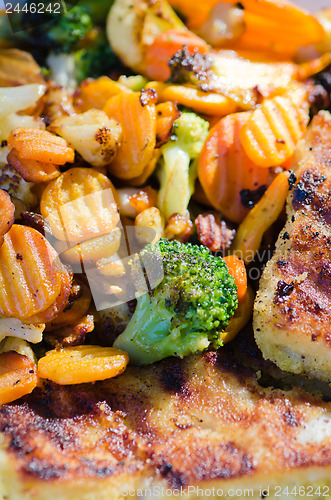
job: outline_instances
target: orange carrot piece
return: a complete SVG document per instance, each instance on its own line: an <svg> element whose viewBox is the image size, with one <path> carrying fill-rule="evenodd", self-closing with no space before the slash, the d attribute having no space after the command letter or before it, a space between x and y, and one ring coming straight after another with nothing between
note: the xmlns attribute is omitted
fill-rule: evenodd
<svg viewBox="0 0 331 500"><path fill-rule="evenodd" d="M246 30L243 36L240 40L242 48L267 48L271 51L276 52L288 49L288 43L291 48L296 50L298 47L319 42L323 39L324 31L321 25L315 17L305 10L286 0L243 0L240 2L244 9L244 21L246 26ZM206 22L212 8L217 4L219 0L206 0L202 2L194 2L187 0L170 0L171 5L184 15L187 19L187 23L190 28L197 28ZM233 4L233 0L223 0L224 2ZM247 39L251 40L251 45L247 44ZM293 39L290 38L293 32Z"/></svg>
<svg viewBox="0 0 331 500"><path fill-rule="evenodd" d="M11 201L10 197L8 193L0 189L0 239L9 231L12 226L14 222L14 218L15 208L14 204Z"/></svg>
<svg viewBox="0 0 331 500"><path fill-rule="evenodd" d="M15 148L10 151L7 157L8 163L22 176L25 181L30 182L37 183L48 182L58 177L61 173L58 166L51 163L42 162L33 160L27 160L19 157L19 152Z"/></svg>
<svg viewBox="0 0 331 500"><path fill-rule="evenodd" d="M201 185L209 201L213 207L220 211L233 222L240 223L249 211L242 203L240 194L243 189L255 190L259 187L268 185L273 178L267 169L256 166L246 154L240 142L239 132L250 116L250 112L231 114L220 120L210 131L199 158L198 169L198 174Z"/></svg>
<svg viewBox="0 0 331 500"><path fill-rule="evenodd" d="M161 103L156 106L156 114L157 118L156 125L156 147L158 148L167 142L171 134L174 122L180 115L176 105L170 101Z"/></svg>
<svg viewBox="0 0 331 500"><path fill-rule="evenodd" d="M67 347L57 350L50 351L42 358L38 361L38 372L41 378L47 379L62 385L73 384L87 383L114 377L119 375L124 372L130 358L126 352L110 347L104 347L84 345L85 346Z"/></svg>
<svg viewBox="0 0 331 500"><path fill-rule="evenodd" d="M110 118L114 118L122 125L122 143L114 159L108 167L111 174L122 179L129 179L141 176L147 166L152 158L156 142L156 114L154 100L153 96L149 102L147 92L152 92L150 90L143 93L122 93L110 99L105 106L104 110Z"/></svg>
<svg viewBox="0 0 331 500"><path fill-rule="evenodd" d="M244 299L247 291L247 275L244 261L235 255L225 256L223 260L226 262L229 272L234 279L237 286L237 293L239 305Z"/></svg>
<svg viewBox="0 0 331 500"><path fill-rule="evenodd" d="M27 356L21 355L13 351L11 351L0 354L0 405L8 403L20 398L32 392L38 383L38 378L36 366Z"/></svg>
<svg viewBox="0 0 331 500"><path fill-rule="evenodd" d="M173 29L169 29L157 35L152 44L147 47L145 57L145 73L148 78L156 80L165 81L169 79L171 74L168 64L170 60L178 50L182 50L185 45L190 55L198 52L203 54L208 52L209 48L205 41L193 33L188 30Z"/></svg>
<svg viewBox="0 0 331 500"><path fill-rule="evenodd" d="M14 148L18 151L19 156L24 159L56 164L59 165L63 165L68 162L73 162L75 154L73 149L69 147L67 143L64 139L53 134L47 131L26 127L21 127L13 130L8 139L8 143L9 147Z"/></svg>
<svg viewBox="0 0 331 500"><path fill-rule="evenodd" d="M128 93L132 92L128 88L113 80L106 76L103 76L95 80L91 79L84 80L75 95L74 105L75 109L78 113L82 113L91 109L98 109L102 110L110 98L123 92Z"/></svg>
<svg viewBox="0 0 331 500"><path fill-rule="evenodd" d="M262 167L271 167L281 165L292 157L296 146L298 142L303 136L309 120L309 115L308 104L304 107L295 104L289 98L278 96L271 99L267 99L262 103L261 107L253 111L245 124L244 124L239 133L243 148L252 161Z"/></svg>
<svg viewBox="0 0 331 500"><path fill-rule="evenodd" d="M214 92L205 92L187 84L181 85L166 84L161 82L152 81L147 84L145 88L151 88L155 89L158 95L158 102L170 101L182 105L190 107L195 112L213 116L217 114L220 118L236 111L238 107L233 100Z"/></svg>
<svg viewBox="0 0 331 500"><path fill-rule="evenodd" d="M28 318L45 310L55 302L62 288L61 275L66 272L62 265L56 261L57 255L55 251L43 236L33 228L14 224L4 238L4 242L0 249L0 315L22 319Z"/></svg>

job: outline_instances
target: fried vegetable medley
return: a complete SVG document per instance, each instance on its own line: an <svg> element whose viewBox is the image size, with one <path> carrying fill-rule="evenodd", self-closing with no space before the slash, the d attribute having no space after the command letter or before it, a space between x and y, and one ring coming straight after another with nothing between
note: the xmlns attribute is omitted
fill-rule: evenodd
<svg viewBox="0 0 331 500"><path fill-rule="evenodd" d="M313 115L331 106L331 9L326 9L315 16L284 0L203 1L169 0L119 0L104 2L82 1L63 15L20 13L18 30L12 30L11 16L0 15L0 403L7 403L29 393L45 379L60 384L79 384L119 376L129 363L149 364L169 356L184 356L207 349L217 349L230 340L250 321L256 287L264 263L271 257L288 191L295 181L296 151Z"/></svg>

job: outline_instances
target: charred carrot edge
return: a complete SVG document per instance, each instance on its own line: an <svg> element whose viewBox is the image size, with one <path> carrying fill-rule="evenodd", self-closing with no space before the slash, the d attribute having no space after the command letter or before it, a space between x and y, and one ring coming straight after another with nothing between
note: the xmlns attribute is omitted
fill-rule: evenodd
<svg viewBox="0 0 331 500"><path fill-rule="evenodd" d="M11 351L0 354L0 405L11 402L24 396L31 393L38 384L38 379L37 370L35 364L26 356L21 355L13 351Z"/></svg>
<svg viewBox="0 0 331 500"><path fill-rule="evenodd" d="M38 363L38 372L40 377L47 379L62 385L93 382L99 380L103 380L114 377L124 372L129 361L129 357L127 353L114 348L84 345L85 346L68 347L48 352L45 356L40 359Z"/></svg>
<svg viewBox="0 0 331 500"><path fill-rule="evenodd" d="M249 213L240 225L237 232L230 251L241 258L247 264L253 260L256 253L260 247L263 235L267 230L277 219L283 209L289 189L289 182L290 172L284 171L275 178L261 199Z"/></svg>
<svg viewBox="0 0 331 500"><path fill-rule="evenodd" d="M110 173L122 179L131 179L142 175L152 158L156 142L156 116L155 105L152 100L150 104L148 101L148 97L139 93L122 93L110 99L105 106L104 110L109 117L113 118L121 124L123 133L122 144L119 149L115 158L109 166Z"/></svg>
<svg viewBox="0 0 331 500"><path fill-rule="evenodd" d="M156 148L160 147L167 142L172 132L172 130L175 120L181 115L176 106L172 101L168 101L156 105Z"/></svg>
<svg viewBox="0 0 331 500"><path fill-rule="evenodd" d="M245 189L256 190L258 186L268 186L272 178L268 169L256 166L246 154L239 139L239 132L242 126L246 123L250 116L250 112L230 114L218 122L210 131L199 158L198 167L198 177L205 194L213 207L221 212L233 222L240 223L248 213L248 209L242 203L240 192Z"/></svg>
<svg viewBox="0 0 331 500"><path fill-rule="evenodd" d="M146 48L145 59L145 73L148 78L154 80L166 81L170 78L171 74L168 64L170 60L178 50L181 50L185 46L189 53L193 54L194 52L205 53L210 49L205 41L190 31L181 29L169 29L157 35L154 40L153 43Z"/></svg>
<svg viewBox="0 0 331 500"><path fill-rule="evenodd" d="M309 118L307 105L306 110L302 110L287 98L282 96L278 96L271 99L267 99L262 103L261 107L253 111L250 117L241 129L239 133L243 148L252 161L257 165L261 167L271 167L281 165L292 157L297 143L303 137Z"/></svg>
<svg viewBox="0 0 331 500"><path fill-rule="evenodd" d="M74 161L75 152L72 148L68 146L67 142L63 139L47 131L26 127L13 129L8 139L8 146L16 149L20 158L28 160L34 160L47 163L53 163L59 165L63 165L68 162L71 163Z"/></svg>
<svg viewBox="0 0 331 500"><path fill-rule="evenodd" d="M61 173L58 166L52 163L48 163L32 160L27 160L19 157L19 152L14 148L8 153L7 159L8 163L20 174L25 181L30 182L37 183L48 182L58 177Z"/></svg>
<svg viewBox="0 0 331 500"><path fill-rule="evenodd" d="M237 286L237 293L239 304L244 300L247 290L247 276L246 269L244 261L235 255L226 256L223 260L226 262L229 272L234 279Z"/></svg>
<svg viewBox="0 0 331 500"><path fill-rule="evenodd" d="M5 234L9 231L12 226L14 222L15 206L11 201L10 197L8 193L0 189L0 247L2 243L1 240Z"/></svg>

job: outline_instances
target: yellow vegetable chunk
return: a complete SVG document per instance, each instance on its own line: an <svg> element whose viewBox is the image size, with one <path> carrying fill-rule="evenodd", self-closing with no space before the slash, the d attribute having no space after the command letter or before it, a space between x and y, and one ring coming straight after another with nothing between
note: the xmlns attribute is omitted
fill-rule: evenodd
<svg viewBox="0 0 331 500"><path fill-rule="evenodd" d="M68 347L50 351L38 361L38 372L40 377L46 379L50 380L61 385L67 385L94 382L94 381L103 380L117 376L124 372L129 361L129 355L124 351L109 347L90 346L86 345L82 346Z"/></svg>
<svg viewBox="0 0 331 500"><path fill-rule="evenodd" d="M289 184L290 172L286 171L278 175L273 181L260 200L248 214L239 227L237 231L236 236L231 247L231 252L241 258L247 264L253 260L256 253L260 247L263 235L278 218L284 206L289 189Z"/></svg>
<svg viewBox="0 0 331 500"><path fill-rule="evenodd" d="M41 197L40 208L42 216L48 220L54 236L60 240L77 243L109 232L118 224L119 216L116 203L116 194L115 189L111 182L106 176L91 168L72 168L47 185Z"/></svg>

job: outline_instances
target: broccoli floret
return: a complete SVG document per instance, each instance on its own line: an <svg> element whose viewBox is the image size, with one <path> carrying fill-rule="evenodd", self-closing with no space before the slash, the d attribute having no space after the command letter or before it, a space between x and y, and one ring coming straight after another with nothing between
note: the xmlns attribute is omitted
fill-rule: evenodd
<svg viewBox="0 0 331 500"><path fill-rule="evenodd" d="M91 17L84 8L77 6L62 15L47 12L43 14L39 13L34 14L30 13L25 14L22 19L22 25L27 31L27 42L38 56L40 54L39 58L50 51L58 53L68 53L78 49L83 40L93 31L93 23Z"/></svg>
<svg viewBox="0 0 331 500"><path fill-rule="evenodd" d="M183 112L179 118L175 121L174 128L174 133L169 142L161 148L163 157L158 172L158 176L160 183L160 188L158 200L158 206L168 220L175 213L185 215L190 198L194 190L194 185L197 175L197 170L193 162L198 158L208 134L209 126L208 122L203 119L192 112Z"/></svg>
<svg viewBox="0 0 331 500"><path fill-rule="evenodd" d="M170 356L183 357L195 352L202 351L211 346L217 348L222 345L220 333L224 330L238 305L236 284L222 258L211 255L206 247L161 239L157 244L147 246L140 255L139 262L154 261L158 258L163 260L164 277L151 294L146 293L138 297L135 312L124 332L116 340L113 346L128 351L132 364L149 364Z"/></svg>
<svg viewBox="0 0 331 500"><path fill-rule="evenodd" d="M87 78L97 78L103 75L108 75L118 64L118 59L111 50L105 35L100 33L100 36L96 39L94 44L75 53L74 59L75 63L75 71L77 82L80 83Z"/></svg>
<svg viewBox="0 0 331 500"><path fill-rule="evenodd" d="M88 34L92 29L93 25L91 17L89 15L82 7L76 6L62 16L57 19L56 23L45 32L45 34L49 39L52 46L62 52L70 52L78 47L80 43Z"/></svg>

